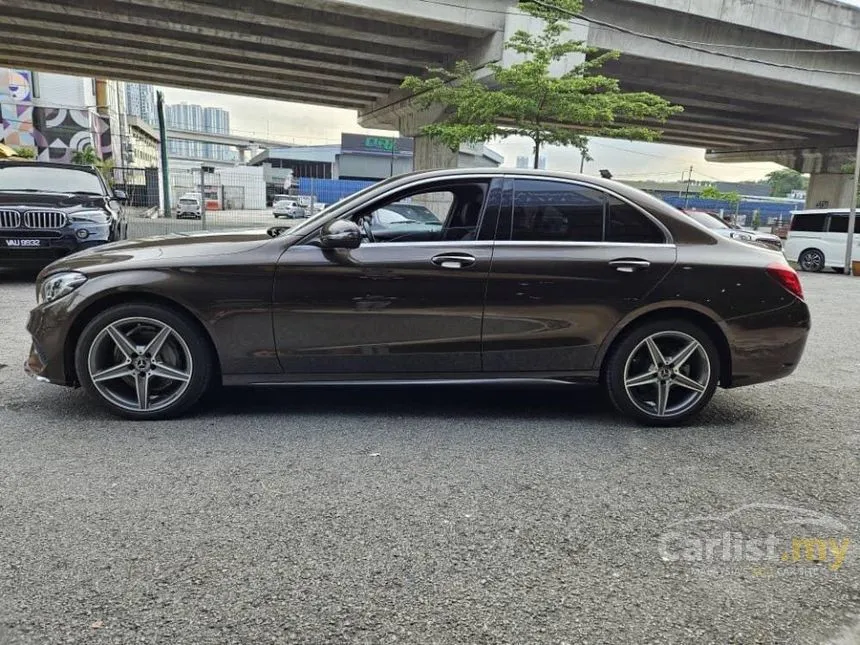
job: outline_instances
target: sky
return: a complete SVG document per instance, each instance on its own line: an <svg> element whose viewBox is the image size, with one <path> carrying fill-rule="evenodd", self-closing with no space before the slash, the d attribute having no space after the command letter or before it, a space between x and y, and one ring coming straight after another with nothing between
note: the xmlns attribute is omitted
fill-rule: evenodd
<svg viewBox="0 0 860 645"><path fill-rule="evenodd" d="M166 103L186 102L226 109L231 113L231 129L234 134L260 137L303 145L339 143L341 132L359 133L364 132L393 136L394 132L365 130L359 127L356 112L352 110L163 87ZM584 173L597 175L601 169L608 169L615 179L677 181L692 167L694 181L753 181L761 179L769 172L781 167L769 163L729 164L705 162L704 149L596 138L591 141L590 154L594 161L585 163ZM544 151L549 169L579 172L581 160L578 149L550 147ZM531 141L522 137L490 142L488 146L505 157L504 166L514 166L518 155L533 155ZM852 0L852 4L860 4L860 0Z"/></svg>

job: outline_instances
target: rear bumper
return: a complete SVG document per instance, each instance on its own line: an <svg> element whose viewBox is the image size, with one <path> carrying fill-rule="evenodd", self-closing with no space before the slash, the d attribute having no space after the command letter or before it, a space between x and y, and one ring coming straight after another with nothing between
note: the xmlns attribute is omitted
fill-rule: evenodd
<svg viewBox="0 0 860 645"><path fill-rule="evenodd" d="M733 388L780 379L788 376L795 371L803 355L811 323L809 310L804 301L794 300L791 304L771 311L725 321L728 331L732 362L731 382L726 386Z"/></svg>

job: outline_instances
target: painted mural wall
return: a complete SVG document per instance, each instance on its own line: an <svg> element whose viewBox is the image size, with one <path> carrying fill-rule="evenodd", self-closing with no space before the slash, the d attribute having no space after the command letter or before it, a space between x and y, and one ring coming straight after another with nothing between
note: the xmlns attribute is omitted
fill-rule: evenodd
<svg viewBox="0 0 860 645"><path fill-rule="evenodd" d="M0 68L0 116L2 120L0 127L0 141L12 147L24 146L36 149L38 159L44 161L69 162L74 152L91 146L102 159L112 158L111 137L109 120L91 109L83 108L53 107L42 105L34 105L33 86L33 76L30 71Z"/></svg>

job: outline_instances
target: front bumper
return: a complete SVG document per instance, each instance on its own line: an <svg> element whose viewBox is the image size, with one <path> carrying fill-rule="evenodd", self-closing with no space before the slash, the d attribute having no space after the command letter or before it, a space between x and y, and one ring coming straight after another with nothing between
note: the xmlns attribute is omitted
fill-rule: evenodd
<svg viewBox="0 0 860 645"><path fill-rule="evenodd" d="M5 229L0 230L0 266L44 265L71 254L90 247L108 242L110 238L110 228L106 225L88 225L79 224L59 230ZM87 230L86 237L79 237L79 230Z"/></svg>
<svg viewBox="0 0 860 645"><path fill-rule="evenodd" d="M61 298L58 302L45 305L39 305L30 312L26 328L32 339L30 352L24 366L25 372L30 376L38 380L66 386L75 386L74 371L69 363L73 358L65 356L66 331L63 314L65 310ZM60 303L60 307L53 306Z"/></svg>

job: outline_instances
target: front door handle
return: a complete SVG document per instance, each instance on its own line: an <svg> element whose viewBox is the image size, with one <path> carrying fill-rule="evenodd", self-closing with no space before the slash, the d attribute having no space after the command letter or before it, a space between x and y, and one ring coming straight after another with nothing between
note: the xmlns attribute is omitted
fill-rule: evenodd
<svg viewBox="0 0 860 645"><path fill-rule="evenodd" d="M615 268L617 271L625 273L632 273L636 271L648 269L651 265L650 261L639 259L619 259L610 261L608 266Z"/></svg>
<svg viewBox="0 0 860 645"><path fill-rule="evenodd" d="M475 257L465 253L452 253L434 256L431 261L434 265L449 269L460 269L473 266L476 262Z"/></svg>

